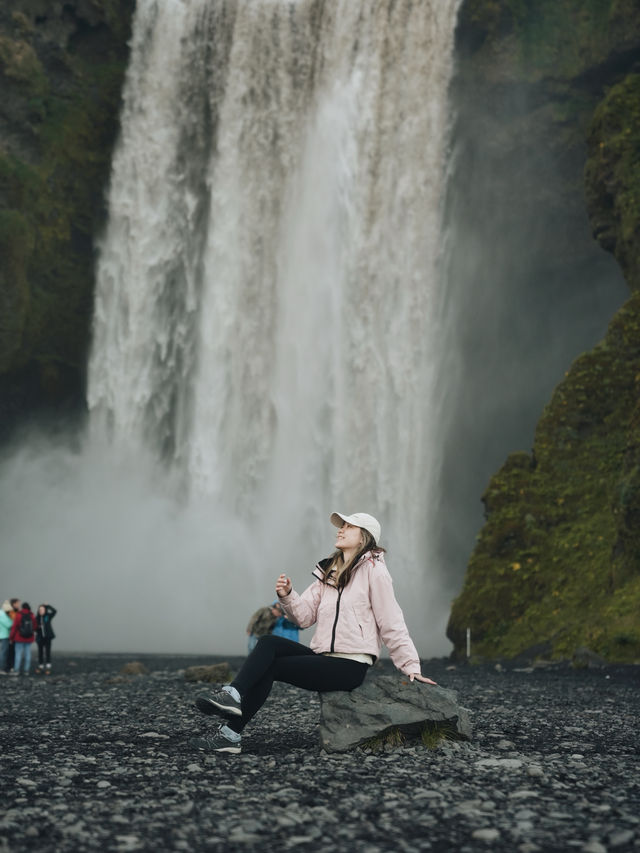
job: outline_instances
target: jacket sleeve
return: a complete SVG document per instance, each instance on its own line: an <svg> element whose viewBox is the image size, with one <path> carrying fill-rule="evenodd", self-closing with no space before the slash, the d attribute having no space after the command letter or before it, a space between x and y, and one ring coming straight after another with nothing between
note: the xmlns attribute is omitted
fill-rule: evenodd
<svg viewBox="0 0 640 853"><path fill-rule="evenodd" d="M12 623L12 626L10 632L10 642L15 642L15 638L17 633L18 622L14 619Z"/></svg>
<svg viewBox="0 0 640 853"><path fill-rule="evenodd" d="M49 614L51 619L53 619L57 613L57 609L50 605L47 605L47 611Z"/></svg>
<svg viewBox="0 0 640 853"><path fill-rule="evenodd" d="M394 595L392 579L384 563L377 561L371 566L369 590L371 606L382 641L389 651L392 660L396 668L408 675L412 673L419 674L421 670L420 661L416 648L408 632L402 611Z"/></svg>
<svg viewBox="0 0 640 853"><path fill-rule="evenodd" d="M314 581L302 594L298 594L293 588L288 595L279 599L286 616L303 629L315 624L317 617L317 613L321 595L321 585L320 581Z"/></svg>

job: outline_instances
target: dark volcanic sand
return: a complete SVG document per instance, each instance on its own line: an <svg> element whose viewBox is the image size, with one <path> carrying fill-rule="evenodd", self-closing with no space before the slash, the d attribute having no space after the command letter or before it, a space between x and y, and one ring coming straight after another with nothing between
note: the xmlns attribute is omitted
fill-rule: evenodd
<svg viewBox="0 0 640 853"><path fill-rule="evenodd" d="M640 769L638 759L640 720L640 666L578 671L562 665L525 671L484 666L448 669L446 661L429 661L422 670L457 692L460 702L472 711L476 735L470 744L451 743L432 751L407 747L380 754L325 755L319 748L317 727L319 704L318 696L278 684L263 710L245 733L242 756L206 755L190 750L188 737L209 732L215 723L192 709L192 700L203 687L185 682L181 669L216 658L141 656L151 674L124 679L117 674L132 655L55 656L52 677L0 678L2 757L0 780L0 851L250 850L439 851L640 851ZM387 662L367 676L393 671Z"/></svg>

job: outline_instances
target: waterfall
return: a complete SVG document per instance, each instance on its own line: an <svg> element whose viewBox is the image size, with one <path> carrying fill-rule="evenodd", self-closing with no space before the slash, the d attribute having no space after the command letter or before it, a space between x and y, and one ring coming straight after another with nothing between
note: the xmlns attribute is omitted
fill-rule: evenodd
<svg viewBox="0 0 640 853"><path fill-rule="evenodd" d="M92 432L104 435L113 453L131 460L148 458L181 507L198 507L203 524L212 526L212 552L224 541L225 567L243 579L244 600L233 603L241 619L261 603L254 591L284 568L302 589L316 560L333 549L329 512L369 511L381 519L389 565L414 638L424 654L443 652L447 605L438 599L438 567L432 544L442 423L438 403L441 219L448 150L448 85L452 71L456 0L138 0L122 111L121 134L113 159L107 228L100 244L88 392Z"/></svg>

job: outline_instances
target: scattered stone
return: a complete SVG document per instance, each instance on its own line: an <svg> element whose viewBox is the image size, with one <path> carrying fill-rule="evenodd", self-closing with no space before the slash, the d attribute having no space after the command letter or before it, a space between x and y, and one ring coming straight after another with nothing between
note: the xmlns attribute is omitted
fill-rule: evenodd
<svg viewBox="0 0 640 853"><path fill-rule="evenodd" d="M634 830L621 830L611 834L608 839L609 845L611 848L615 848L629 844L633 839L635 835Z"/></svg>
<svg viewBox="0 0 640 853"><path fill-rule="evenodd" d="M472 837L477 840L488 842L494 842L500 838L500 834L499 830L492 828L483 828L475 830L472 834Z"/></svg>
<svg viewBox="0 0 640 853"><path fill-rule="evenodd" d="M610 668L607 682L600 672L563 666L522 676L506 666L498 675L491 664L446 670L447 661L428 663L430 674L474 710L474 740L445 742L447 747L429 751L420 743L387 753L325 752L318 743L319 696L277 683L267 703L243 735L242 754L226 755L193 752L188 738L210 734L218 721L195 713L192 700L203 687L177 674L182 661L144 658L157 677L125 678L117 686L105 684L104 677L117 672L128 657L83 656L72 671L60 654L55 664L61 680L44 689L33 681L3 693L0 735L11 746L3 766L3 798L0 813L0 853L34 847L41 853L102 849L122 853L149 850L257 851L264 849L381 853L390 849L506 853L561 851L625 853L638 845L640 818L637 813L637 728L640 667ZM366 679L399 678L384 660ZM235 670L241 660L228 659Z"/></svg>
<svg viewBox="0 0 640 853"><path fill-rule="evenodd" d="M130 835L120 835L116 836L116 844L117 842L116 850L122 853L127 853L127 851L135 851L142 847L142 843L138 837Z"/></svg>
<svg viewBox="0 0 640 853"><path fill-rule="evenodd" d="M439 686L430 686L395 676L381 676L366 681L362 686L350 692L336 691L320 695L321 706L320 737L322 748L328 752L343 752L396 729L410 736L419 736L421 731L427 724L447 732L449 736L467 739L471 737L472 729L469 712L458 704L456 694Z"/></svg>
<svg viewBox="0 0 640 853"><path fill-rule="evenodd" d="M581 847L582 853L607 853L607 848L597 840L591 840Z"/></svg>
<svg viewBox="0 0 640 853"><path fill-rule="evenodd" d="M184 676L187 681L192 682L220 683L224 684L230 682L232 677L228 663L224 662L219 664L195 666L188 667L184 672Z"/></svg>
<svg viewBox="0 0 640 853"><path fill-rule="evenodd" d="M522 760L509 758L489 758L485 759L481 759L476 762L476 767L487 768L496 768L508 770L513 770L521 768L523 764Z"/></svg>

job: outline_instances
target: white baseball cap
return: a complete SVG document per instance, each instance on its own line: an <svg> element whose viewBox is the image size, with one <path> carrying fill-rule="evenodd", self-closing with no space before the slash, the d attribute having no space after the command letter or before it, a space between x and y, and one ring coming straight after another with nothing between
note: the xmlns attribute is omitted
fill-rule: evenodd
<svg viewBox="0 0 640 853"><path fill-rule="evenodd" d="M367 530L374 538L376 545L379 543L381 532L381 527L376 518L369 514L360 512L350 515L334 512L330 517L331 523L338 528L342 527L344 522Z"/></svg>

